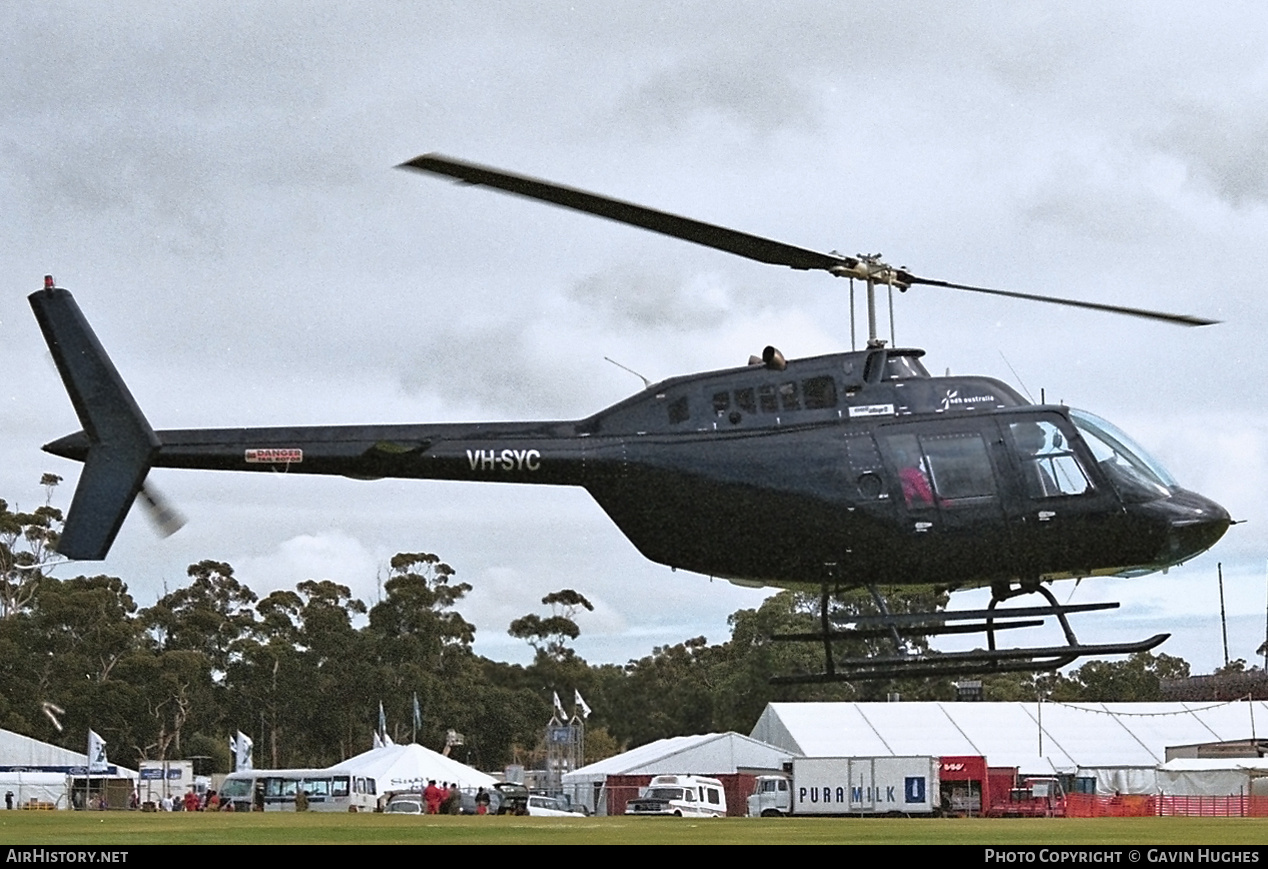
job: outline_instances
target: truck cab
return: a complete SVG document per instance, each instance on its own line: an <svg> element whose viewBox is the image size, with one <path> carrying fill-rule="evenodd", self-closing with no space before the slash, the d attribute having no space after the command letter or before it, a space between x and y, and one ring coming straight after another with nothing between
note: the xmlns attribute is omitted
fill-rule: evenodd
<svg viewBox="0 0 1268 869"><path fill-rule="evenodd" d="M748 817L776 817L789 814L791 805L789 777L783 775L762 775L756 777L754 791L747 799Z"/></svg>

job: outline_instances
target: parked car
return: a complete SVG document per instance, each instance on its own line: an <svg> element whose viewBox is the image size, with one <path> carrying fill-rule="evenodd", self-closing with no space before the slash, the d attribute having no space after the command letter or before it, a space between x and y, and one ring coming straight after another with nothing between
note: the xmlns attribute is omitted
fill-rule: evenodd
<svg viewBox="0 0 1268 869"><path fill-rule="evenodd" d="M527 808L529 816L544 817L583 817L585 812L569 809L564 801L552 796L534 794L528 796Z"/></svg>
<svg viewBox="0 0 1268 869"><path fill-rule="evenodd" d="M426 814L426 805L423 795L416 791L390 793L384 809L384 813L403 814ZM478 814L475 799L475 793L464 789L459 796L459 814ZM496 815L503 798L497 789L489 789L490 802L488 812Z"/></svg>
<svg viewBox="0 0 1268 869"><path fill-rule="evenodd" d="M501 814L524 815L528 814L528 790L523 784L508 782L497 782L490 794L497 802L490 807L490 814Z"/></svg>
<svg viewBox="0 0 1268 869"><path fill-rule="evenodd" d="M391 796L384 809L384 813L399 814L425 814L425 805L422 795L417 793L404 793Z"/></svg>

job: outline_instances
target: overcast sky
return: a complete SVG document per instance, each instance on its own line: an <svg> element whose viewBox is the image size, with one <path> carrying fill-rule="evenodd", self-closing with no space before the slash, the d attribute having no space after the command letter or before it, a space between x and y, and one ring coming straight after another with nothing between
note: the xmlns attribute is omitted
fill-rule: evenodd
<svg viewBox="0 0 1268 869"><path fill-rule="evenodd" d="M792 357L850 348L847 282L760 264L524 200L391 168L432 150L594 190L818 250L875 252L925 277L1211 316L1226 322L1203 330L920 287L896 298L897 343L926 347L931 371L986 374L1110 418L1156 454L1184 485L1214 498L1242 520L1212 552L1161 577L1063 584L1060 599L1125 601L1118 615L1082 617L1081 639L1111 642L1171 630L1165 650L1206 672L1222 663L1215 564L1223 562L1233 657L1250 657L1264 637L1268 468L1264 274L1268 269L1268 16L1254 3L677 3L6 3L0 10L6 52L0 58L0 257L8 290L0 299L0 353L4 361L0 496L25 508L39 503L42 471L64 475L63 508L79 468L37 448L79 427L24 298L50 273L72 290L154 427L580 418L639 389L640 381L603 360L606 355L653 379L739 364L770 342ZM227 561L259 595L310 578L335 578L372 603L387 560L396 551L435 551L475 588L460 610L477 625L478 652L523 661L528 649L505 629L553 589L574 587L595 603L577 648L591 662L621 662L695 635L726 639L726 615L765 596L644 561L582 489L157 471L150 478L190 519L178 535L160 540L139 512L126 521L108 561L85 569L124 576L142 606L185 581L185 566L207 557Z"/></svg>

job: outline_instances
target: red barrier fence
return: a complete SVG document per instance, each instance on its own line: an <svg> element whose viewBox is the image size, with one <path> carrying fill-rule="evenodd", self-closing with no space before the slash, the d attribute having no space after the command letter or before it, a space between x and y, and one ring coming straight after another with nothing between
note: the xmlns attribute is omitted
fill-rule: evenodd
<svg viewBox="0 0 1268 869"><path fill-rule="evenodd" d="M1243 795L1217 796L1156 795L1135 795L1101 796L1085 794L1071 794L1066 797L1065 816L1087 818L1102 817L1185 816L1208 817L1268 817L1268 797Z"/></svg>

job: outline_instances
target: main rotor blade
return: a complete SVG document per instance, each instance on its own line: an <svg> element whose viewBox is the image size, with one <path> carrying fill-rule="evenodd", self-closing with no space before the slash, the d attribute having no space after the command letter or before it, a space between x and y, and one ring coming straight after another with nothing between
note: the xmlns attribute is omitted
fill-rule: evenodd
<svg viewBox="0 0 1268 869"><path fill-rule="evenodd" d="M1212 325L1220 321L1193 316L1094 302L985 288L914 276L902 269L895 269L871 259L866 261L838 254L814 251L559 184L433 153L419 156L397 167L450 177L467 184L486 186L642 228L768 264L782 265L801 270L825 270L836 276L907 286L920 284L1120 314L1190 326Z"/></svg>
<svg viewBox="0 0 1268 869"><path fill-rule="evenodd" d="M897 276L904 284L935 286L993 295L1081 308L1133 316L1189 326L1217 325L1220 321L1203 318L1191 315L1182 315L1124 306L1001 290L958 284L939 280L922 278L900 271Z"/></svg>
<svg viewBox="0 0 1268 869"><path fill-rule="evenodd" d="M417 157L397 167L452 177L466 184L486 186L642 228L769 264L782 265L801 270L846 268L854 268L859 260L836 254L818 252L570 187L432 153Z"/></svg>

